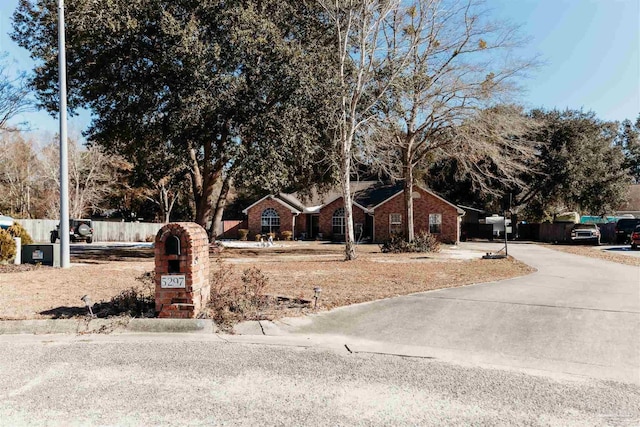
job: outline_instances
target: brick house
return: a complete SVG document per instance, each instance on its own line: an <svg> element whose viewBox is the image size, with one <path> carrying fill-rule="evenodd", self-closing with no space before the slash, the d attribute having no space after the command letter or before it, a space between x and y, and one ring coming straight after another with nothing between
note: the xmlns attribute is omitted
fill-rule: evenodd
<svg viewBox="0 0 640 427"><path fill-rule="evenodd" d="M344 240L345 226L343 199L340 192L334 191L320 194L312 190L311 195L303 195L298 193L270 195L264 197L243 210L247 217L248 227L250 235L291 231L294 237L299 239ZM388 240L392 233L401 233L404 228L405 215L404 210L403 181L392 184L371 181L352 182L353 206L353 220L356 239L377 242ZM460 237L460 223L464 211L429 190L414 184L414 222L415 232L427 231L437 236L442 242L453 243L458 242Z"/></svg>

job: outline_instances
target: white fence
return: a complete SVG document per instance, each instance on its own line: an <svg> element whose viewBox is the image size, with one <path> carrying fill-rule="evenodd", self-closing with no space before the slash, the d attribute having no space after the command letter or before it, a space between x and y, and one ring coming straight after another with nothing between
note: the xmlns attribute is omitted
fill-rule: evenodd
<svg viewBox="0 0 640 427"><path fill-rule="evenodd" d="M159 223L125 222L93 221L94 234L93 239L96 242L109 242L113 241L126 242L144 242L149 235L155 237L159 229L165 224ZM48 242L50 238L50 231L55 229L59 222L58 220L36 219L19 219L15 221L21 224L36 242Z"/></svg>

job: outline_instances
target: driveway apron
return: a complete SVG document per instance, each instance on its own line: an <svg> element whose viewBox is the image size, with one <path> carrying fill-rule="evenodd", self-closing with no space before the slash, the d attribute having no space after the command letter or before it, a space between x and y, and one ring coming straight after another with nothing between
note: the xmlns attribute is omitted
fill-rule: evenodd
<svg viewBox="0 0 640 427"><path fill-rule="evenodd" d="M534 371L608 379L640 384L640 268L560 252L535 244L514 244L509 246L509 254L539 270L528 276L501 281L428 292L342 308L305 319L288 321L284 328L288 333L316 336L331 336L364 351L427 356L465 363L471 362Z"/></svg>

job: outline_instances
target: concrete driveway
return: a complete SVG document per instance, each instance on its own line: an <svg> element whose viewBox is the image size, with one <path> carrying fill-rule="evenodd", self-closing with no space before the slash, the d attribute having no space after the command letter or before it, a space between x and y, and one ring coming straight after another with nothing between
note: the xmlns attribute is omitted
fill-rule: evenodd
<svg viewBox="0 0 640 427"><path fill-rule="evenodd" d="M351 351L430 357L462 364L503 367L554 376L581 376L640 384L640 268L568 254L532 244L509 244L509 254L539 270L535 273L524 277L457 288L434 291L342 308L303 319L285 319L276 333L324 341L341 342ZM498 245L462 244L468 248L498 250Z"/></svg>

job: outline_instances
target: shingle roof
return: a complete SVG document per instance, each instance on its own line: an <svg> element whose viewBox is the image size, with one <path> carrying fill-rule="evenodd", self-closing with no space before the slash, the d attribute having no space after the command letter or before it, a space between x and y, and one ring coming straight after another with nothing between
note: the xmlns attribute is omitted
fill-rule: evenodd
<svg viewBox="0 0 640 427"><path fill-rule="evenodd" d="M299 192L289 194L281 193L277 196L294 207L299 206L303 208L299 209L308 212L315 212L321 207L341 197L342 193L340 187L335 187L325 192L321 192L315 187L307 194ZM355 181L351 183L351 190L356 203L361 204L357 196L363 192L367 192L370 188L380 183L376 181Z"/></svg>
<svg viewBox="0 0 640 427"><path fill-rule="evenodd" d="M386 183L378 181L356 181L351 183L351 188L354 202L368 210L372 209L403 191L404 185L404 181L397 181L394 183ZM305 213L318 213L322 207L341 197L342 193L339 187L337 187L325 192L321 192L314 188L307 194L299 193L281 193L273 197L297 211ZM422 188L437 197L450 204L432 191ZM452 205L460 214L465 212L458 207Z"/></svg>
<svg viewBox="0 0 640 427"><path fill-rule="evenodd" d="M401 181L394 183L385 183L375 182L371 185L362 189L354 194L354 201L363 206L369 209L374 207L385 201L403 190L405 184Z"/></svg>

